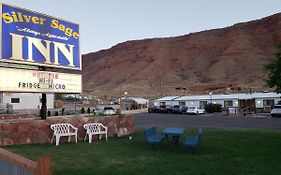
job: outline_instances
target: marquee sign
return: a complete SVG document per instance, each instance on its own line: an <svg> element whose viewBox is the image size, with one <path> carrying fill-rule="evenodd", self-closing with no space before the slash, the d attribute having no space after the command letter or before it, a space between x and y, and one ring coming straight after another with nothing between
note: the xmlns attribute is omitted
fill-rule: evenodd
<svg viewBox="0 0 281 175"><path fill-rule="evenodd" d="M0 67L0 91L9 92L29 92L52 93L82 93L82 76L77 74L70 74L54 72L41 71L33 70L17 69Z"/></svg>
<svg viewBox="0 0 281 175"><path fill-rule="evenodd" d="M0 4L1 17L0 26L0 62L16 63L60 68L81 70L81 61L79 41L80 37L79 32L79 25L74 23L63 20L25 9L3 4Z"/></svg>

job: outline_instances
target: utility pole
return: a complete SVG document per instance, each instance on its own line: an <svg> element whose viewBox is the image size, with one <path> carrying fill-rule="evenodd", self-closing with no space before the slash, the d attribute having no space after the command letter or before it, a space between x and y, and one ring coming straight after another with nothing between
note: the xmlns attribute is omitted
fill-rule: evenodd
<svg viewBox="0 0 281 175"><path fill-rule="evenodd" d="M120 106L120 116L122 112L121 113L122 109L122 78L121 76L120 89L119 94L120 92L119 96L121 97L119 97L120 101L119 100Z"/></svg>
<svg viewBox="0 0 281 175"><path fill-rule="evenodd" d="M95 96L94 91L94 82L91 83L92 87L92 104L96 105L95 104L96 100L95 102L95 98L94 94Z"/></svg>
<svg viewBox="0 0 281 175"><path fill-rule="evenodd" d="M162 81L162 77L161 75L160 84L160 96L162 99L163 95L163 89L161 88L163 88L162 84L163 86Z"/></svg>
<svg viewBox="0 0 281 175"><path fill-rule="evenodd" d="M147 98L150 100L151 100L151 95L152 87L152 83L148 78L144 79L146 80L147 87L148 87L146 91Z"/></svg>

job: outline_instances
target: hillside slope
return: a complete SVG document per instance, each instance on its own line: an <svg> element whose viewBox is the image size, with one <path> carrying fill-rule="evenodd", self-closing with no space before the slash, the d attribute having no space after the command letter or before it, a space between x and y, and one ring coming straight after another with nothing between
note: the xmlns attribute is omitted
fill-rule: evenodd
<svg viewBox="0 0 281 175"><path fill-rule="evenodd" d="M207 86L214 88L224 86L249 87L254 90L260 90L265 89L265 84L264 79L268 76L263 65L272 61L276 46L281 40L281 13L263 19L237 24L226 28L210 30L177 37L149 39L145 40L128 41L117 45L109 49L83 55L83 89L91 92L94 88L94 93L99 96L106 95L118 96L121 84L122 92L126 91L131 95L150 96L169 95L187 93L198 93L205 90Z"/></svg>

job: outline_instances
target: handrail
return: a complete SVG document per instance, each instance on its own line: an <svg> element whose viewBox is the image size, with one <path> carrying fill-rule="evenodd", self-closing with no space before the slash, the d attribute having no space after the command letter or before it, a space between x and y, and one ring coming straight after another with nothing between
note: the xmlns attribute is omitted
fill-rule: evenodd
<svg viewBox="0 0 281 175"><path fill-rule="evenodd" d="M40 157L38 161L37 162L33 161L21 156L16 154L0 148L0 160L3 160L12 164L23 169L28 172L37 175L51 175L51 158L47 156Z"/></svg>

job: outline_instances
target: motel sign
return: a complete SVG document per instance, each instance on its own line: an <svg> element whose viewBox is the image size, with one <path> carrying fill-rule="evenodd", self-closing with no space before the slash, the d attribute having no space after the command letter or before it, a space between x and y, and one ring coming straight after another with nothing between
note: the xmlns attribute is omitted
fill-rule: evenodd
<svg viewBox="0 0 281 175"><path fill-rule="evenodd" d="M3 4L1 4L1 24L2 28L1 33L1 41L0 62L24 64L69 69L74 69L81 70L81 60L79 44L79 25L74 23L52 17L36 12Z"/></svg>
<svg viewBox="0 0 281 175"><path fill-rule="evenodd" d="M0 27L0 92L49 93L82 93L82 76L78 73L74 74L66 73L62 73L58 70L65 69L79 70L75 72L80 72L82 66L80 52L80 42L79 25L74 23L40 13L29 10L0 3L1 16ZM52 68L61 68L61 69L48 69L52 71L42 71L38 69L38 66Z"/></svg>

